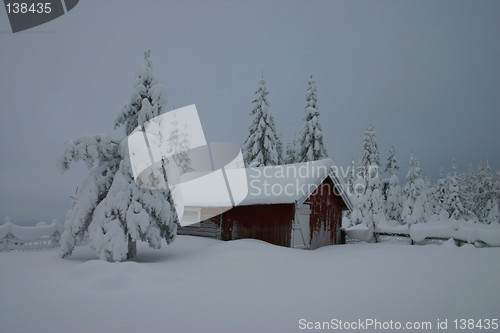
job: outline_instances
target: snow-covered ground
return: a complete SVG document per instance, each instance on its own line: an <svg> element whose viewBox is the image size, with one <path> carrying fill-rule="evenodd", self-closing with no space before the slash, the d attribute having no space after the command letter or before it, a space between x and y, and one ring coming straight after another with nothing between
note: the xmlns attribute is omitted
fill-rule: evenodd
<svg viewBox="0 0 500 333"><path fill-rule="evenodd" d="M362 244L324 247L314 251L297 250L274 246L257 240L222 241L179 235L174 243L157 251L140 244L136 262L110 263L99 260L88 247L78 247L70 259L60 259L56 250L37 252L0 253L0 332L122 332L288 332L301 331L298 320L315 321L374 319L381 321L431 321L434 326L438 319L451 321L456 318L500 318L500 248L475 248L470 245L457 247L449 243L442 245L413 246L389 244Z"/></svg>

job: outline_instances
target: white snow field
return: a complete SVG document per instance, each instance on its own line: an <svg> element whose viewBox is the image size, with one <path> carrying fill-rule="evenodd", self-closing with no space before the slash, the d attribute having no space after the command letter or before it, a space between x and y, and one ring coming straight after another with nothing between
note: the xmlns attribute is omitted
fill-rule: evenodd
<svg viewBox="0 0 500 333"><path fill-rule="evenodd" d="M500 248L476 248L471 245L456 247L451 241L441 245L411 246L386 243L331 246L309 251L279 247L255 240L224 241L179 235L174 243L159 250L150 249L144 244L138 245L138 258L133 262L111 263L100 260L88 246L78 246L70 259L59 259L57 250L34 252L0 252L0 333L29 332L74 333L123 332L303 332L306 323L319 322L366 320L410 322L423 321L432 323L432 332L437 331L436 322L448 319L448 331L455 331L451 326L454 319L491 319L500 317ZM374 327L367 327L366 331L375 331ZM466 332L486 330L472 329Z"/></svg>

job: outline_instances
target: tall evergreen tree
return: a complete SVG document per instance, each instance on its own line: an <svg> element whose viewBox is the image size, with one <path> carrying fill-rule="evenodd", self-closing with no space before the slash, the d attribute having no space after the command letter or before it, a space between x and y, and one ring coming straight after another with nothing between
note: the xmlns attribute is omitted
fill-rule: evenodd
<svg viewBox="0 0 500 333"><path fill-rule="evenodd" d="M466 211L470 212L470 219L474 221L474 222L478 222L478 218L476 215L476 208L475 196L478 192L479 180L479 172L476 172L473 168L471 164L467 171L462 173L459 177L459 187L461 191L462 195L463 203Z"/></svg>
<svg viewBox="0 0 500 333"><path fill-rule="evenodd" d="M287 145L286 146L284 159L284 163L288 164L292 164L297 162L297 141L294 135L294 138L288 141Z"/></svg>
<svg viewBox="0 0 500 333"><path fill-rule="evenodd" d="M373 126L371 124L366 130L364 136L362 152L362 155L359 166L363 169L365 174L367 173L369 168L380 168L380 159L376 137L376 134Z"/></svg>
<svg viewBox="0 0 500 333"><path fill-rule="evenodd" d="M424 183L425 181L425 187L427 191L427 197L428 203L427 201L428 216L435 215L439 215L441 211L441 208L439 204L438 194L436 186L432 184L431 178L427 177L426 177Z"/></svg>
<svg viewBox="0 0 500 333"><path fill-rule="evenodd" d="M477 178L477 191L475 194L475 210L480 221L487 224L496 223L500 223L500 215L499 206L500 192L499 183L495 181L494 173L492 171L488 162L486 162L486 165L480 165Z"/></svg>
<svg viewBox="0 0 500 333"><path fill-rule="evenodd" d="M252 102L252 106L250 114L253 118L252 122L249 128L249 133L243 144L243 157L246 165L254 167L279 164L279 154L277 148L279 140L275 125L273 116L269 110L269 104L267 97L269 93L263 75L263 73L259 81L259 86L255 94L255 98Z"/></svg>
<svg viewBox="0 0 500 333"><path fill-rule="evenodd" d="M483 214L482 220L484 223L491 224L495 223L498 224L500 223L500 213L498 197L495 201L495 199L491 199L487 201L485 206L484 209L484 216Z"/></svg>
<svg viewBox="0 0 500 333"><path fill-rule="evenodd" d="M391 176L398 173L399 167L395 155L395 147L393 146L391 146L389 153L388 160L387 158L387 163L385 168L385 172L386 172Z"/></svg>
<svg viewBox="0 0 500 333"><path fill-rule="evenodd" d="M301 162L311 161L323 159L328 157L324 142L323 134L319 120L319 113L317 103L317 90L315 81L311 75L308 82L308 87L306 93L306 103L304 121L305 123L300 135L299 144L298 161Z"/></svg>
<svg viewBox="0 0 500 333"><path fill-rule="evenodd" d="M130 163L127 136L117 139L101 135L80 136L77 140L69 140L66 144L64 152L59 161L59 166L62 171L66 171L72 163L81 160L91 169L90 174L78 189L73 206L69 211L66 218L66 227L61 240L61 252L62 258L71 255L77 240L89 233L92 248L95 249L100 258L110 261L122 261L136 256L136 241L147 241L152 248L160 249L163 238L168 243L173 242L176 232L175 213L168 190L150 190L139 187L134 180ZM124 106L116 121L115 126L125 125L126 136L130 134L134 129L162 113L166 100L166 89L158 84L152 74L152 65L149 51L146 51L144 63L138 69L134 83L133 93L129 103Z"/></svg>
<svg viewBox="0 0 500 333"><path fill-rule="evenodd" d="M163 108L166 102L167 96L166 90L164 86L159 84L153 75L152 70L153 66L150 57L150 49L144 55L144 63L138 68L133 85L133 92L129 102L124 105L114 124L115 128L125 125L125 134L128 135L136 128L140 125L164 112Z"/></svg>
<svg viewBox="0 0 500 333"><path fill-rule="evenodd" d="M425 182L422 178L421 173L421 169L412 152L410 159L408 171L405 184L403 188L402 195L403 200L401 218L403 224L413 224L426 222L428 217L427 214L426 204L427 200L427 192L425 186Z"/></svg>
<svg viewBox="0 0 500 333"><path fill-rule="evenodd" d="M444 170L443 166L441 166L439 172L439 177L434 187L434 194L436 198L436 214L447 214L448 210L448 205L447 200L449 187L448 189L447 179L448 179Z"/></svg>
<svg viewBox="0 0 500 333"><path fill-rule="evenodd" d="M370 168L365 178L365 185L366 183L365 193L358 197L356 201L359 210L361 214L361 219L367 226L375 228L377 224L382 223L385 219L383 197L381 191L381 183L378 171L374 168Z"/></svg>
<svg viewBox="0 0 500 333"><path fill-rule="evenodd" d="M283 148L283 144L282 139L280 134L277 134L276 139L276 147L278 158L278 164L283 164L285 159Z"/></svg>
<svg viewBox="0 0 500 333"><path fill-rule="evenodd" d="M363 223L374 228L379 223L385 220L383 197L382 188L379 171L380 167L378 148L374 129L371 125L365 132L363 144L362 155L358 169L358 176L362 176L354 181L354 185L356 192L362 189L361 193L357 193L355 201L356 203L355 211L351 215L351 223L356 224Z"/></svg>
<svg viewBox="0 0 500 333"><path fill-rule="evenodd" d="M385 212L388 219L391 220L401 221L401 212L402 208L401 197L401 188L399 184L399 179L397 175L399 168L395 155L395 149L392 145L389 154L388 161L386 165L385 171L389 174L389 181L388 179L385 195L386 199L385 204Z"/></svg>
<svg viewBox="0 0 500 333"><path fill-rule="evenodd" d="M463 203L463 193L460 187L460 180L457 171L457 167L455 162L453 159L451 173L448 174L447 180L448 190L448 194L447 203L449 216L457 220L462 219L466 220L470 217L470 213L465 207Z"/></svg>

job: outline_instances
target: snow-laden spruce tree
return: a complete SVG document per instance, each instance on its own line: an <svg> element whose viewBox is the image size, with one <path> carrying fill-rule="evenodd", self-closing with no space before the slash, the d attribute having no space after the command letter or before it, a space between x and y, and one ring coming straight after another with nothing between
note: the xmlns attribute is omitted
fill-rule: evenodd
<svg viewBox="0 0 500 333"><path fill-rule="evenodd" d="M285 159L283 143L281 134L277 134L276 148L278 156L278 164L283 164Z"/></svg>
<svg viewBox="0 0 500 333"><path fill-rule="evenodd" d="M312 75L311 75L308 81L308 86L305 97L306 97L306 102L304 122L304 126L300 134L299 139L298 162L302 162L313 161L323 159L328 157L324 142L323 134L319 120L319 113L317 103L317 90L315 81Z"/></svg>
<svg viewBox="0 0 500 333"><path fill-rule="evenodd" d="M295 136L294 135L293 139L289 140L286 146L284 159L284 163L287 164L292 164L297 162L297 140Z"/></svg>
<svg viewBox="0 0 500 333"><path fill-rule="evenodd" d="M500 222L500 213L498 197L496 200L492 199L487 201L483 211L482 222L489 224L497 223L498 225Z"/></svg>
<svg viewBox="0 0 500 333"><path fill-rule="evenodd" d="M382 203L382 184L380 178L380 160L376 135L374 128L371 124L366 130L364 134L361 159L358 168L364 177L366 186L364 195L365 199L360 201L360 203L365 202L365 207L369 207L369 211L362 214L365 216L379 215L379 210L384 208L377 203Z"/></svg>
<svg viewBox="0 0 500 333"><path fill-rule="evenodd" d="M389 151L389 155L387 159L387 163L385 168L385 172L386 172L391 176L398 173L399 168L399 164L398 166L397 160L395 156L396 152L395 151L395 147L393 146L392 145Z"/></svg>
<svg viewBox="0 0 500 333"><path fill-rule="evenodd" d="M463 193L460 187L460 181L457 171L457 167L455 162L453 159L451 171L448 175L447 179L448 191L448 195L447 202L449 217L453 218L457 220L468 220L472 213L465 208L463 201Z"/></svg>
<svg viewBox="0 0 500 333"><path fill-rule="evenodd" d="M367 174L370 167L375 167L380 168L380 159L376 137L376 134L373 126L371 124L365 131L364 135L362 151L362 156L360 161L359 166L362 170L364 174Z"/></svg>
<svg viewBox="0 0 500 333"><path fill-rule="evenodd" d="M499 206L500 192L499 183L495 181L494 175L488 162L484 165L480 165L476 179L477 179L477 191L474 198L476 215L479 217L480 222L488 224L495 223L500 223L500 213Z"/></svg>
<svg viewBox="0 0 500 333"><path fill-rule="evenodd" d="M379 177L378 168L369 168L369 170L365 177L365 185L366 183L365 193L358 197L356 201L360 214L360 222L364 223L375 230L376 225L386 221L384 210L384 206L383 197L381 191L381 182Z"/></svg>
<svg viewBox="0 0 500 333"><path fill-rule="evenodd" d="M358 197L356 201L361 217L361 222L372 228L374 231L376 226L386 220L384 212L384 203L382 197L380 179L378 173L373 171L376 169L369 169L370 170L365 178L366 189L364 194Z"/></svg>
<svg viewBox="0 0 500 333"><path fill-rule="evenodd" d="M398 172L399 168L395 155L395 150L394 146L391 146L385 170L389 174L389 178L386 189L386 194L385 211L386 215L389 220L401 221L401 212L402 208L401 199L401 187L399 184Z"/></svg>
<svg viewBox="0 0 500 333"><path fill-rule="evenodd" d="M249 133L244 142L243 147L243 158L246 165L255 167L271 165L278 165L280 161L280 154L278 151L280 139L276 130L274 119L269 109L269 103L267 99L268 92L264 78L262 73L259 83L259 87L255 93L255 99L253 100L250 114L253 118L252 122L249 128Z"/></svg>
<svg viewBox="0 0 500 333"><path fill-rule="evenodd" d="M355 200L356 204L354 212L350 214L350 219L352 224L364 223L368 226L375 228L376 224L380 223L386 220L385 215L381 181L380 178L380 165L378 149L375 132L371 125L365 132L363 141L362 156L358 168L358 178L354 181L353 186L357 196Z"/></svg>
<svg viewBox="0 0 500 333"><path fill-rule="evenodd" d="M421 173L421 169L418 162L412 153L410 157L409 165L409 169L406 177L406 181L402 191L402 209L401 218L403 224L409 224L422 223L426 222L428 218L427 205L427 193L424 180L422 178Z"/></svg>
<svg viewBox="0 0 500 333"><path fill-rule="evenodd" d="M461 174L459 178L460 180L459 187L461 188L462 192L463 203L466 210L471 212L473 216L477 219L476 212L476 203L475 201L476 195L479 191L478 187L479 183L479 171L474 170L470 164L468 171ZM482 166L480 164L479 168Z"/></svg>
<svg viewBox="0 0 500 333"><path fill-rule="evenodd" d="M434 187L434 194L436 198L436 209L435 213L439 215L448 215L448 206L447 199L449 195L448 194L449 187L447 181L448 179L444 170L443 166L441 166L439 172L439 177Z"/></svg>
<svg viewBox="0 0 500 333"><path fill-rule="evenodd" d="M425 186L427 191L427 195L428 205L427 203L428 211L428 216L435 215L439 215L441 212L441 208L439 204L439 198L436 186L432 184L432 182L429 177L425 177Z"/></svg>
<svg viewBox="0 0 500 333"><path fill-rule="evenodd" d="M78 189L73 204L66 217L66 227L61 240L61 252L62 258L71 255L77 240L83 238L84 234L89 233L92 248L95 249L100 258L109 261L122 261L136 256L136 240L147 241L151 247L159 249L164 238L168 243L173 241L176 234L175 213L168 190L150 190L139 187L134 181L131 168L126 136L116 140L104 135L86 135L74 140L68 140L58 164L62 171L67 171L73 162L84 161L91 170L89 175ZM138 69L134 83L133 93L129 103L124 106L115 123L115 127L124 125L126 134L130 134L136 127L163 113L166 100L166 90L153 78L150 51L146 51L144 63Z"/></svg>

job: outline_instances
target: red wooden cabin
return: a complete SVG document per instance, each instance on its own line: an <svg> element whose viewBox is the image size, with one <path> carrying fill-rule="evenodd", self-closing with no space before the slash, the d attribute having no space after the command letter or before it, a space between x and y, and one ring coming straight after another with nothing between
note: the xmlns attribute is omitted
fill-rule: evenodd
<svg viewBox="0 0 500 333"><path fill-rule="evenodd" d="M194 225L178 228L178 234L212 237L224 240L232 240L246 238L258 239L277 245L295 248L315 249L322 246L331 245L340 243L340 232L342 216L342 211L351 208L351 204L341 184L335 175L333 161L329 159L319 161L279 166L271 166L247 169L248 195L238 206ZM200 216L211 216L218 207L198 207Z"/></svg>

